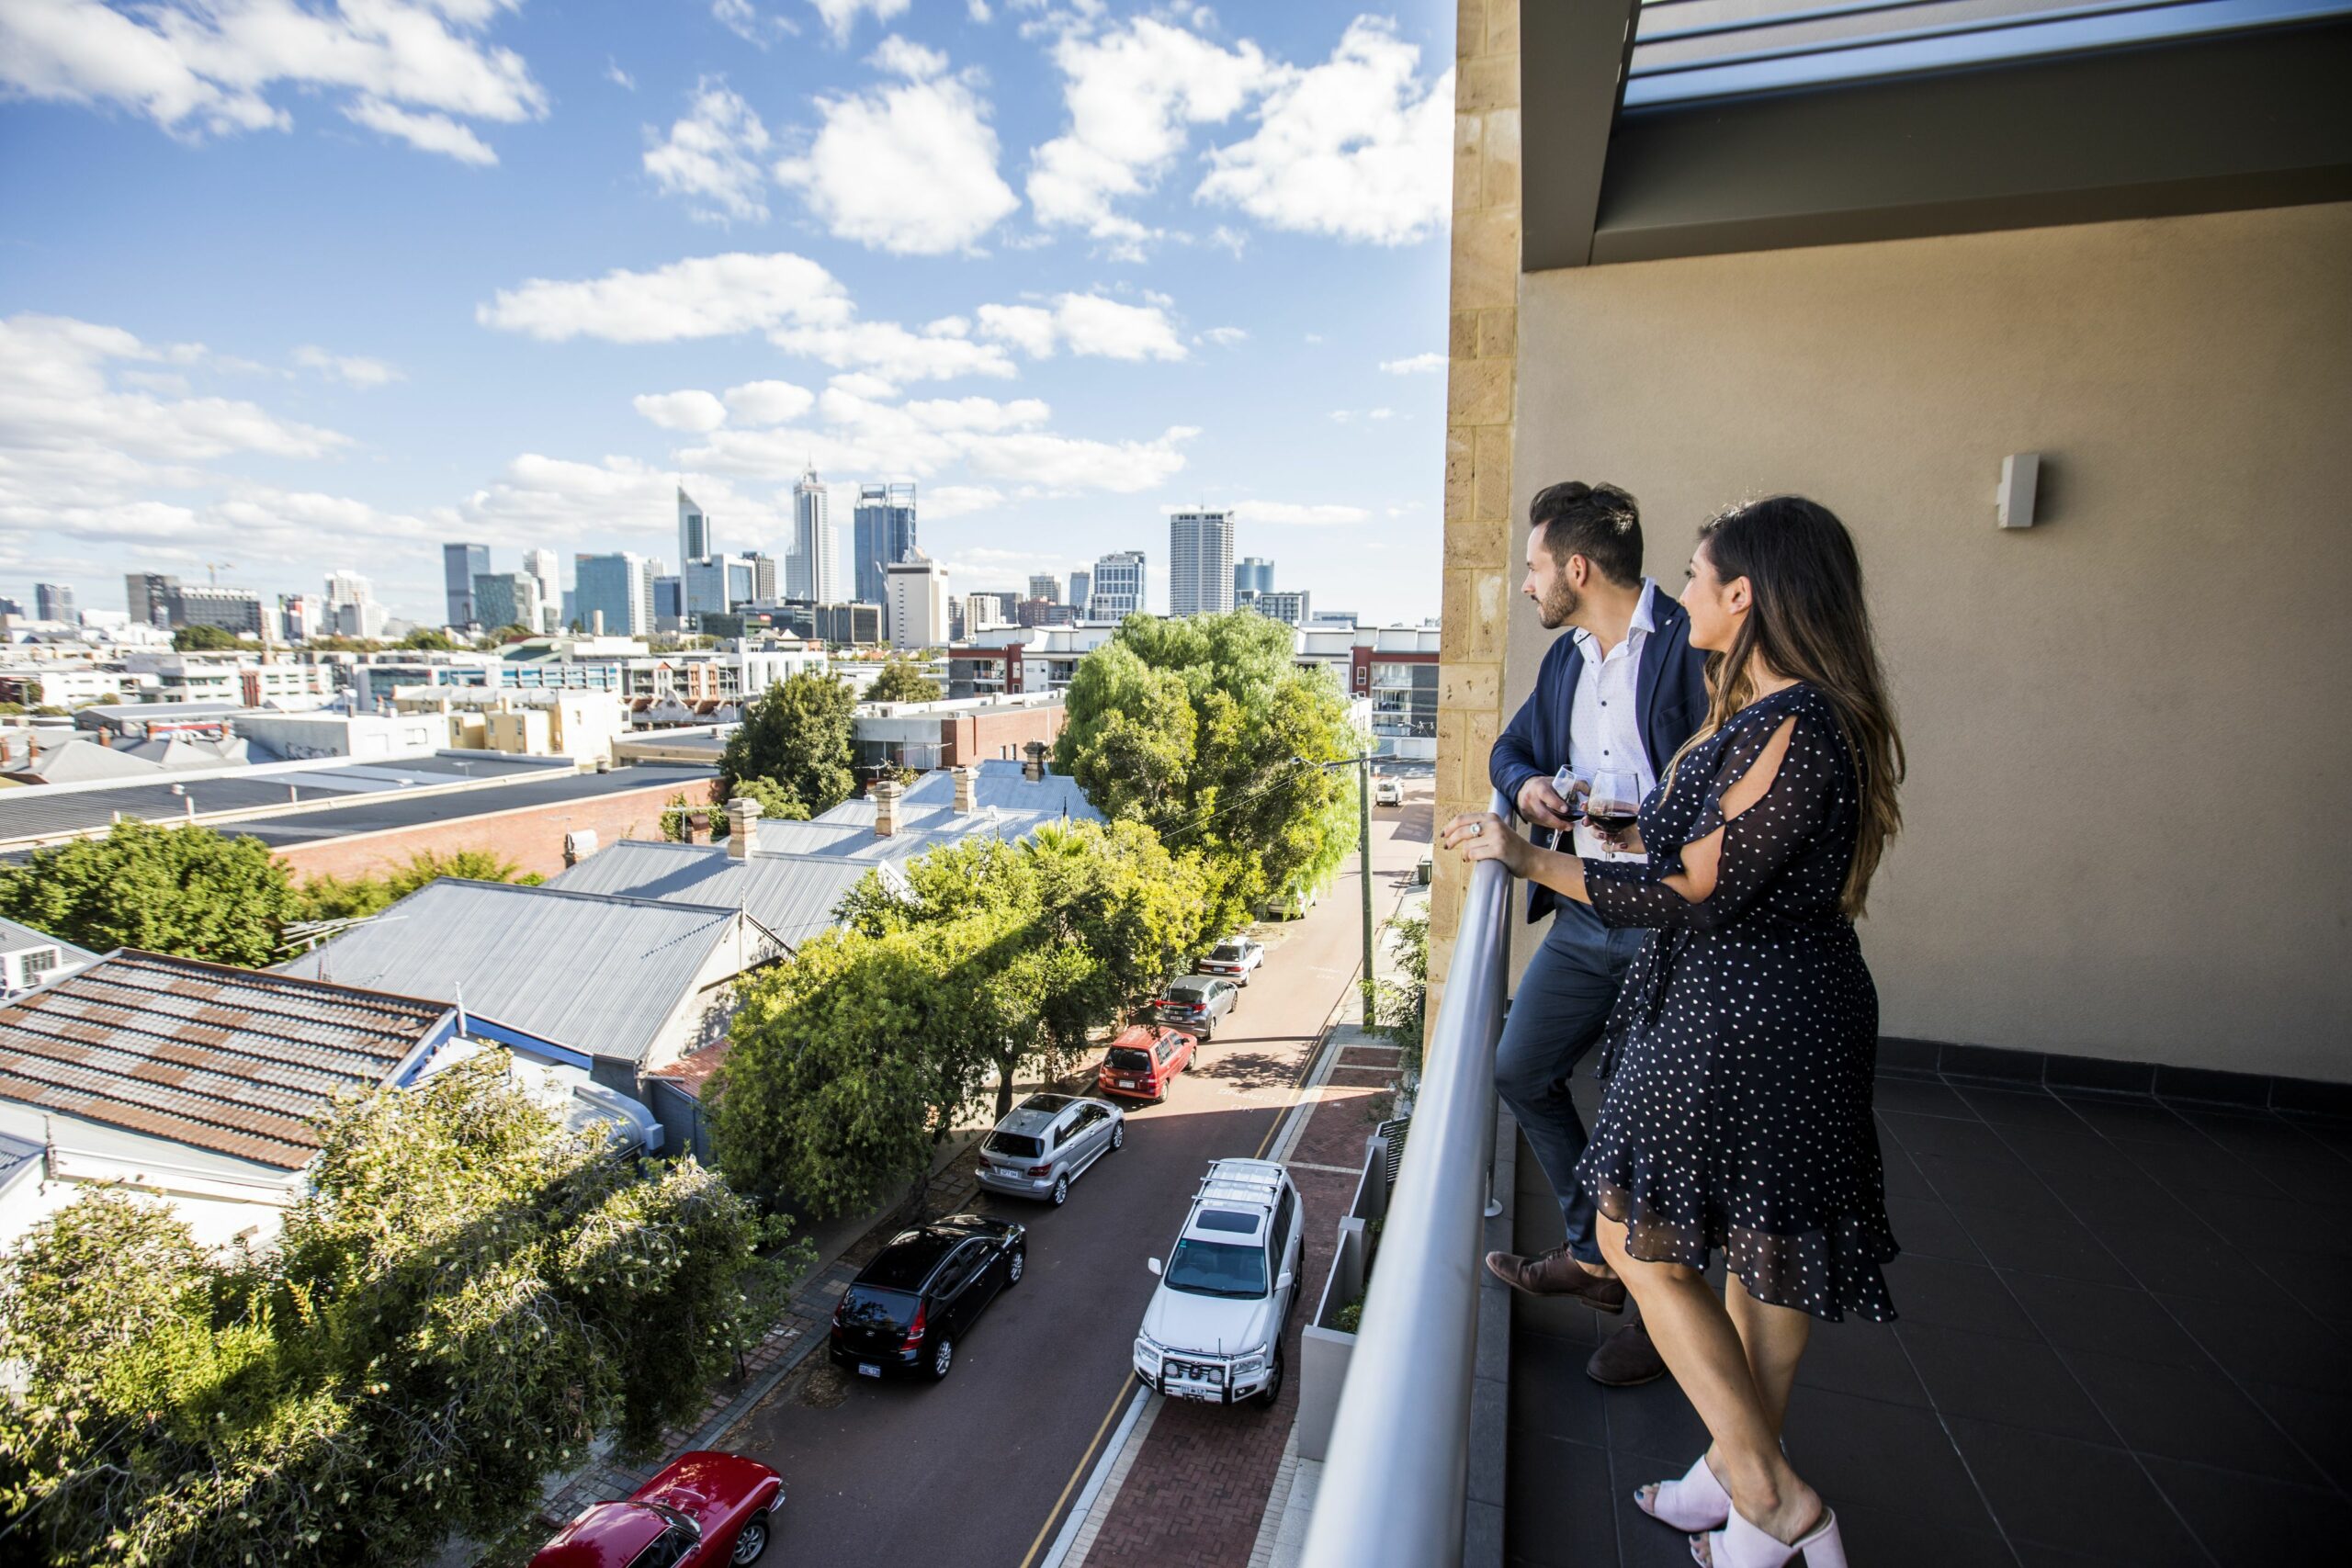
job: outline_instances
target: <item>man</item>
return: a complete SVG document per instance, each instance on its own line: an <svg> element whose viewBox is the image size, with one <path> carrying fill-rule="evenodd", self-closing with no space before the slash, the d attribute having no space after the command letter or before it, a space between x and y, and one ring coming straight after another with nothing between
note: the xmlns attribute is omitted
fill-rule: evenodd
<svg viewBox="0 0 2352 1568"><path fill-rule="evenodd" d="M1544 627L1572 629L1553 643L1540 667L1534 690L1491 750L1490 779L1538 836L1581 855L1633 859L1579 816L1553 781L1563 764L1586 784L1600 770L1634 773L1644 795L1705 714L1704 656L1689 645L1687 616L1678 603L1642 573L1643 544L1635 500L1620 488L1570 481L1545 488L1531 504L1523 592L1535 603ZM1648 933L1636 930L1609 930L1588 907L1530 885L1528 919L1552 915L1550 930L1527 966L1498 1046L1497 1082L1561 1206L1566 1240L1562 1247L1531 1258L1492 1252L1485 1262L1499 1278L1528 1293L1573 1295L1606 1312L1623 1311L1627 1292L1602 1261L1594 1229L1594 1201L1574 1177L1588 1135L1567 1086L1576 1066L1600 1039L1625 971ZM1587 1368L1595 1380L1617 1387L1651 1381L1665 1369L1645 1328L1634 1321L1601 1343Z"/></svg>

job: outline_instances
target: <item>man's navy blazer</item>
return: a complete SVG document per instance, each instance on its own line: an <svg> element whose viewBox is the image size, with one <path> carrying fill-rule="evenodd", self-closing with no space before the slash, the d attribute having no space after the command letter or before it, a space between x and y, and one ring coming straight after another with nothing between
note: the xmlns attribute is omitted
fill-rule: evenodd
<svg viewBox="0 0 2352 1568"><path fill-rule="evenodd" d="M1690 647L1688 614L1660 588L1651 595L1652 631L1647 634L1635 675L1641 732L1654 769L1660 772L1705 717L1707 703L1704 677L1705 654ZM1569 735L1574 693L1586 663L1571 634L1557 637L1542 661L1533 691L1498 739L1490 753L1490 781L1515 808L1520 789L1531 776L1551 777L1570 760ZM1527 919L1536 920L1555 908L1559 896L1531 880Z"/></svg>

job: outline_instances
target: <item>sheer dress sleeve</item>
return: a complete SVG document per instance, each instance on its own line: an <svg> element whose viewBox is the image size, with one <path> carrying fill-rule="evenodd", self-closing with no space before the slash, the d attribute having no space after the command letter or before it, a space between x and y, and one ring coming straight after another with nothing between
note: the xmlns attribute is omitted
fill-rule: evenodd
<svg viewBox="0 0 2352 1568"><path fill-rule="evenodd" d="M1784 719L1764 715L1726 737L1696 819L1677 843L1649 846L1645 863L1583 860L1592 908L1604 925L1703 931L1725 927L1745 913L1779 871L1822 830L1831 816L1839 786L1838 744L1815 716L1800 711ZM1695 904L1667 886L1664 878L1682 871L1681 848L1722 829L1724 833L1715 887ZM1767 794L1736 817L1726 820L1722 807L1724 795L1752 768L1784 723L1792 727L1790 743ZM1677 788L1691 788L1697 781L1679 779Z"/></svg>

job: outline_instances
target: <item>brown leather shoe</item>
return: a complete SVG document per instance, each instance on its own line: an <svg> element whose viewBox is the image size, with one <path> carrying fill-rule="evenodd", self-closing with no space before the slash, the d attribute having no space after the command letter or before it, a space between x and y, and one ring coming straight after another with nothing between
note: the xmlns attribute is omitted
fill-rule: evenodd
<svg viewBox="0 0 2352 1568"><path fill-rule="evenodd" d="M1485 1264L1491 1272L1514 1289L1534 1295L1568 1295L1577 1297L1599 1311L1615 1314L1623 1310L1627 1294L1622 1281L1590 1274L1563 1246L1529 1258L1499 1251L1486 1254Z"/></svg>
<svg viewBox="0 0 2352 1568"><path fill-rule="evenodd" d="M1667 1369L1644 1324L1634 1320L1605 1338L1588 1362L1588 1375L1598 1382L1610 1387L1630 1387L1652 1382L1665 1374Z"/></svg>

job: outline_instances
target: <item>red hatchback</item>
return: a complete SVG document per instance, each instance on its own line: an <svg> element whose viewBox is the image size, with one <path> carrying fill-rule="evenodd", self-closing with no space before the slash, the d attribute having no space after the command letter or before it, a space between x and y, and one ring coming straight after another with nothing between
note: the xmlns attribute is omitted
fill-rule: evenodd
<svg viewBox="0 0 2352 1568"><path fill-rule="evenodd" d="M534 1555L529 1568L718 1568L722 1564L750 1564L763 1554L771 1534L770 1513L783 1501L783 1483L777 1472L756 1461L723 1451L697 1450L681 1456L626 1500L595 1504L584 1510Z"/></svg>
<svg viewBox="0 0 2352 1568"><path fill-rule="evenodd" d="M1098 1072L1097 1093L1132 1099L1163 1100L1175 1076L1192 1063L1197 1042L1192 1034L1157 1026L1132 1025L1114 1037Z"/></svg>

